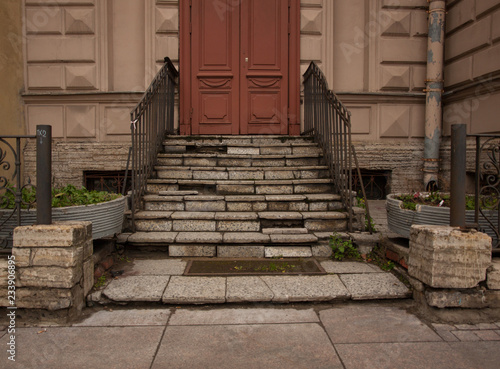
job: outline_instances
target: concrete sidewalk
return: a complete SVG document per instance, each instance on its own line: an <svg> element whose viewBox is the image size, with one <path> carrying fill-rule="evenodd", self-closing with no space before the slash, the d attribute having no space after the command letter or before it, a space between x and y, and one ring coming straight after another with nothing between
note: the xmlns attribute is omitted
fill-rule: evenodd
<svg viewBox="0 0 500 369"><path fill-rule="evenodd" d="M228 306L135 308L92 311L86 309L86 314L92 314L80 322L69 326L16 328L16 363L8 361L6 349L9 338L5 328L0 333L0 367L5 368L108 368L158 369L163 368L217 369L232 368L329 368L384 368L433 368L496 369L500 360L500 322L475 325L428 325L406 310L412 305L409 301L386 303L350 303L338 305L266 305Z"/></svg>

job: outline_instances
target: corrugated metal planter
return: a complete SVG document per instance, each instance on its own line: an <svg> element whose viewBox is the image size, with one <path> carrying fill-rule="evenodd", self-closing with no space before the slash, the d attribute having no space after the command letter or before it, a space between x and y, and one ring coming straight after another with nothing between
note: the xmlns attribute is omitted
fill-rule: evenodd
<svg viewBox="0 0 500 369"><path fill-rule="evenodd" d="M123 196L117 199L101 203L88 205L64 207L52 209L52 221L92 221L93 239L96 239L113 235L122 231L126 202L127 197ZM22 209L22 225L31 225L36 223L36 209L27 210ZM13 216L2 228L3 233L9 229L13 229L16 223ZM0 213L3 217L11 214L13 210L5 210L1 209Z"/></svg>
<svg viewBox="0 0 500 369"><path fill-rule="evenodd" d="M446 207L439 207L424 205L416 205L416 211L403 209L403 201L394 198L403 194L391 194L387 196L386 203L388 225L390 230L405 238L410 238L410 231L411 225L449 225L450 221L450 208ZM489 229L487 221L480 217L479 221L480 225L490 237L494 237L494 232ZM466 223L474 224L474 211L469 209L466 213ZM487 211L487 215L493 223L498 222L498 213L495 211Z"/></svg>

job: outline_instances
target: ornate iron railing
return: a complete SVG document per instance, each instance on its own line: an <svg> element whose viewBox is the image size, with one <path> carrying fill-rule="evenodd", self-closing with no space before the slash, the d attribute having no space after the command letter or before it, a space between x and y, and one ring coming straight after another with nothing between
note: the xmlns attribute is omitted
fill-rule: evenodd
<svg viewBox="0 0 500 369"><path fill-rule="evenodd" d="M349 214L349 229L352 230L352 221L353 217L352 208L353 204L352 175L354 152L351 142L351 114L335 94L328 86L325 76L315 63L312 61L304 76L304 134L314 135L315 140L321 147L337 192L339 193L342 199L343 205Z"/></svg>
<svg viewBox="0 0 500 369"><path fill-rule="evenodd" d="M21 143L23 139L34 138L37 136L1 136L0 139L0 231L0 249L12 248L12 234L14 227L21 226L22 216L21 208L29 208L32 204L23 200L22 192L24 188L32 187L30 178L24 183L21 173L21 158L22 154L21 147ZM15 147L12 145L15 140Z"/></svg>
<svg viewBox="0 0 500 369"><path fill-rule="evenodd" d="M165 58L165 63L152 82L140 101L131 113L132 168L131 179L131 217L132 227L135 232L135 212L142 208L141 199L147 188L147 181L152 172L156 158L166 134L174 132L174 108L175 90L179 73L169 58Z"/></svg>
<svg viewBox="0 0 500 369"><path fill-rule="evenodd" d="M493 252L497 253L500 252L500 135L492 135L482 134L480 135L470 135L476 139L475 188L475 224L479 229L492 237L492 242Z"/></svg>

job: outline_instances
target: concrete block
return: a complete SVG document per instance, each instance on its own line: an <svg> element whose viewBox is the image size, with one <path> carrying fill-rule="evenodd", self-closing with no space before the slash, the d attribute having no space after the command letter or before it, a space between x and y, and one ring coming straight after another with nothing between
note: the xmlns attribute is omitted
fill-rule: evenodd
<svg viewBox="0 0 500 369"><path fill-rule="evenodd" d="M312 252L310 246L286 246L282 247L276 246L269 246L265 248L265 258L282 257L300 258L305 257L312 257Z"/></svg>
<svg viewBox="0 0 500 369"><path fill-rule="evenodd" d="M226 257L227 258L264 258L264 246L260 246L254 245L255 246L246 245L244 246L217 246L217 256L222 258Z"/></svg>
<svg viewBox="0 0 500 369"><path fill-rule="evenodd" d="M264 178L264 173L263 171L259 171L253 170L254 171L229 170L229 179L232 180L263 180Z"/></svg>
<svg viewBox="0 0 500 369"><path fill-rule="evenodd" d="M18 288L16 291L16 305L18 308L37 309L46 309L52 311L70 308L74 303L78 296L77 296L81 291L81 286L76 286L71 289L50 289L28 288Z"/></svg>
<svg viewBox="0 0 500 369"><path fill-rule="evenodd" d="M66 268L78 266L82 264L83 260L83 247L72 247L70 248L35 248L27 249L13 248L12 253L16 258L16 264L18 267L37 266L56 266Z"/></svg>
<svg viewBox="0 0 500 369"><path fill-rule="evenodd" d="M332 256L333 252L330 246L328 245L315 245L311 246L311 248L312 253L313 257L329 258Z"/></svg>
<svg viewBox="0 0 500 369"><path fill-rule="evenodd" d="M169 256L174 257L212 257L216 256L216 246L198 245L169 245Z"/></svg>
<svg viewBox="0 0 500 369"><path fill-rule="evenodd" d="M227 154L244 155L259 155L260 153L260 148L258 147L227 147Z"/></svg>
<svg viewBox="0 0 500 369"><path fill-rule="evenodd" d="M427 303L431 306L441 308L484 308L488 307L492 308L496 308L500 307L500 291L485 291L474 289L460 291L454 290L429 290L425 291L425 296Z"/></svg>
<svg viewBox="0 0 500 369"><path fill-rule="evenodd" d="M225 244L236 243L234 244L251 243L269 243L270 239L269 235L265 235L257 232L229 232L225 233L223 239Z"/></svg>
<svg viewBox="0 0 500 369"><path fill-rule="evenodd" d="M176 238L176 243L207 243L211 244L218 243L222 242L222 234L218 232L179 232Z"/></svg>
<svg viewBox="0 0 500 369"><path fill-rule="evenodd" d="M197 220L173 220L173 230L181 232L199 232L206 231L211 232L216 231L216 222L209 220L201 220L195 219Z"/></svg>
<svg viewBox="0 0 500 369"><path fill-rule="evenodd" d="M165 219L136 219L136 230L144 232L150 231L161 232L168 232L172 231L172 221Z"/></svg>
<svg viewBox="0 0 500 369"><path fill-rule="evenodd" d="M228 185L218 184L217 187L217 193L222 194L253 194L255 193L255 189L253 185Z"/></svg>
<svg viewBox="0 0 500 369"><path fill-rule="evenodd" d="M489 289L496 290L500 290L500 259L496 258L492 260L492 265L487 271L487 285Z"/></svg>
<svg viewBox="0 0 500 369"><path fill-rule="evenodd" d="M185 206L185 210L191 212L197 212L206 211L210 212L225 211L226 209L225 205L225 201L186 201Z"/></svg>
<svg viewBox="0 0 500 369"><path fill-rule="evenodd" d="M45 288L49 287L54 288L72 288L75 284L79 283L82 276L82 265L78 267L69 268L53 267L39 267L19 268L16 273L17 279L17 286L22 287L41 287Z"/></svg>
<svg viewBox="0 0 500 369"><path fill-rule="evenodd" d="M273 243L286 244L286 243L290 244L303 243L313 243L317 242L318 238L312 234L271 234L270 236L272 244Z"/></svg>
<svg viewBox="0 0 500 369"><path fill-rule="evenodd" d="M347 220L313 220L309 219L304 221L304 226L310 231L317 232L315 231L326 232L345 231L347 227Z"/></svg>
<svg viewBox="0 0 500 369"><path fill-rule="evenodd" d="M228 232L258 232L260 229L260 221L243 221L230 220L226 221L217 221L217 231Z"/></svg>
<svg viewBox="0 0 500 369"><path fill-rule="evenodd" d="M475 286L486 279L486 271L491 263L491 238L485 234L475 231L463 232L456 228L444 226L415 225L411 227L409 256L408 261L408 271L411 276L434 288L470 288Z"/></svg>
<svg viewBox="0 0 500 369"><path fill-rule="evenodd" d="M88 233L88 227L90 222L58 222L60 223L49 225L39 225L18 227L14 230L13 243L13 247L70 247L87 241Z"/></svg>
<svg viewBox="0 0 500 369"><path fill-rule="evenodd" d="M293 185L257 185L256 188L256 193L259 194L269 195L274 194L293 194Z"/></svg>

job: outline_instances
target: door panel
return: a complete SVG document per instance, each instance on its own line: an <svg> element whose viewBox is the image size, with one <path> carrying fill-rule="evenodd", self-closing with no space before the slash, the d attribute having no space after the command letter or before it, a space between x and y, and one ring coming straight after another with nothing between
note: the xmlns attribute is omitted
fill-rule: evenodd
<svg viewBox="0 0 500 369"><path fill-rule="evenodd" d="M193 0L191 8L191 108L190 115L192 134L288 134L288 43L289 9L288 0Z"/></svg>
<svg viewBox="0 0 500 369"><path fill-rule="evenodd" d="M288 0L247 0L242 2L241 8L241 52L242 56L241 65L241 90L240 104L241 115L240 126L242 134L286 134L288 130L288 37Z"/></svg>
<svg viewBox="0 0 500 369"><path fill-rule="evenodd" d="M231 12L222 13L215 2L195 0L192 4L191 16L192 28L191 44L192 50L192 109L191 114L193 134L239 134L239 13Z"/></svg>

